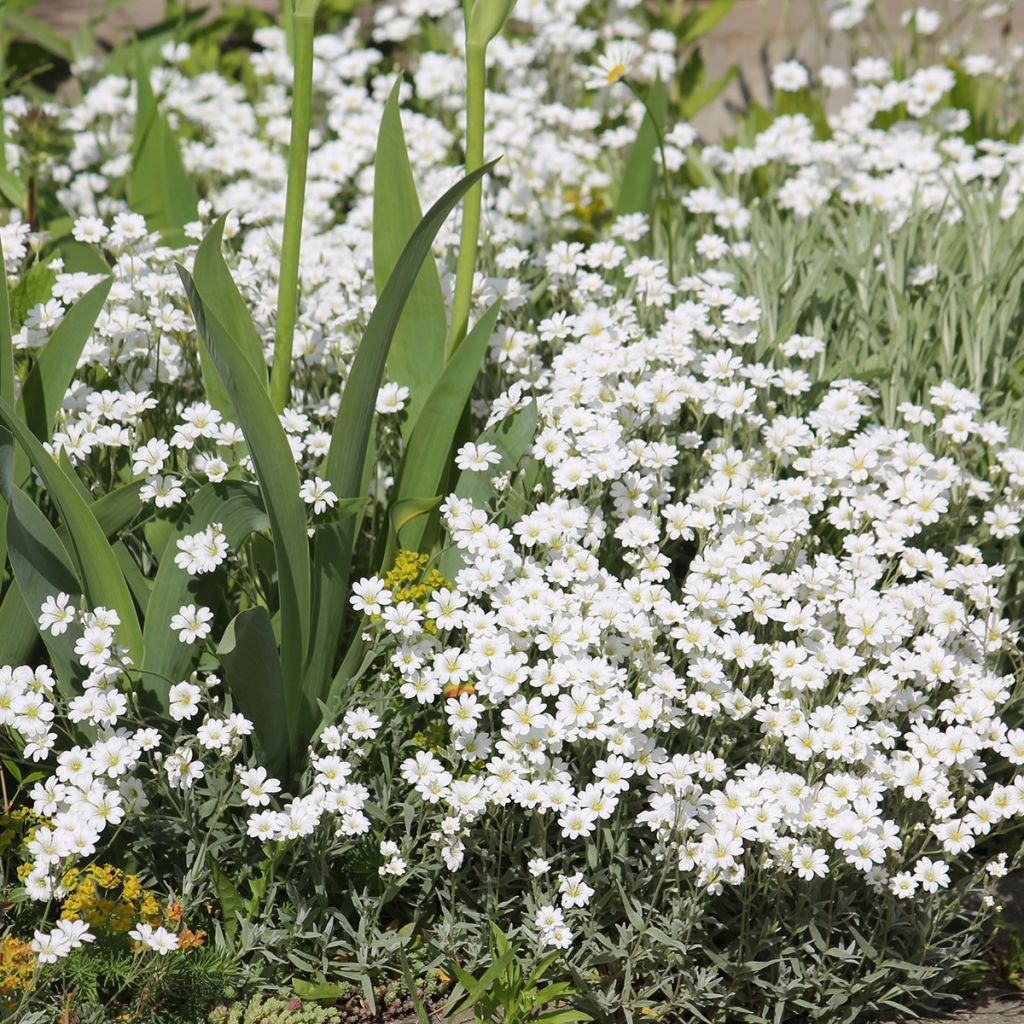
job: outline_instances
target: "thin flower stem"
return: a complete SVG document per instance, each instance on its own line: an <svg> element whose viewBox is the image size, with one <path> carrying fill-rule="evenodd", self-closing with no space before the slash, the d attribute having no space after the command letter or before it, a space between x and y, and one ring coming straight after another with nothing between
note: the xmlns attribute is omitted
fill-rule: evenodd
<svg viewBox="0 0 1024 1024"><path fill-rule="evenodd" d="M271 395L275 408L280 412L287 406L290 394L290 379L294 330L297 317L299 265L310 127L313 69L314 11L299 6L291 17L294 69L291 132L289 148L286 205L279 277L278 302L273 364L271 370Z"/></svg>
<svg viewBox="0 0 1024 1024"><path fill-rule="evenodd" d="M663 131L648 101L627 77L622 80L642 105L654 131L658 147L661 166L662 201L666 234L669 283L675 284L674 250L670 178Z"/></svg>
<svg viewBox="0 0 1024 1024"><path fill-rule="evenodd" d="M477 183L466 195L464 202L448 350L449 357L457 349L467 332L480 228L482 197L482 183ZM486 76L486 46L467 43L466 61L467 73L467 122L465 171L468 175L483 165Z"/></svg>

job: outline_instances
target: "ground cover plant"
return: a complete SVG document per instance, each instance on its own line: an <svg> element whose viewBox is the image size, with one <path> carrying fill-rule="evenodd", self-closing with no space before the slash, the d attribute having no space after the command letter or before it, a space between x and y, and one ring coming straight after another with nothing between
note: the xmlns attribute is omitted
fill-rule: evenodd
<svg viewBox="0 0 1024 1024"><path fill-rule="evenodd" d="M748 102L713 139L689 123L737 74L709 82L698 44L733 6L532 0L405 0L369 5L294 0L280 21L231 10L209 25L179 10L138 41L105 53L88 32L65 43L18 6L4 10L3 275L0 290L0 728L2 732L0 1011L17 1022L367 1020L446 1009L487 1021L864 1021L924 1010L978 985L999 930L998 882L1018 863L1024 803L1019 526L1024 502L1024 146L1020 142L1019 47L985 28L1010 16L999 4L897 14L861 2L820 10L822 61L770 67L768 104Z"/></svg>

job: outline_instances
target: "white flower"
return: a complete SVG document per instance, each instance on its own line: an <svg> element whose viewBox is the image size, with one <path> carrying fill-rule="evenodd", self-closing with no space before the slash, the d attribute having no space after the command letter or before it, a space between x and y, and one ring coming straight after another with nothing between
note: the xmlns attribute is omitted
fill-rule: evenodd
<svg viewBox="0 0 1024 1024"><path fill-rule="evenodd" d="M810 83L810 76L807 70L799 61L791 60L778 63L772 70L771 79L772 86L777 90L787 92L799 91L807 87Z"/></svg>
<svg viewBox="0 0 1024 1024"><path fill-rule="evenodd" d="M331 489L330 483L317 476L310 480L306 480L300 487L300 495L307 504L313 505L313 510L315 514L319 515L329 507L333 507L337 502L337 496Z"/></svg>
<svg viewBox="0 0 1024 1024"><path fill-rule="evenodd" d="M171 717L177 721L193 718L199 711L199 703L201 692L198 686L187 682L180 682L171 687L169 693L169 710Z"/></svg>
<svg viewBox="0 0 1024 1024"><path fill-rule="evenodd" d="M190 645L197 640L205 639L210 634L213 617L212 611L206 607L190 604L181 606L178 611L171 619L170 628L178 632L180 642Z"/></svg>
<svg viewBox="0 0 1024 1024"><path fill-rule="evenodd" d="M68 625L75 621L76 610L70 603L70 595L62 592L55 597L48 597L43 603L38 621L39 629L48 630L54 636L59 636L66 632Z"/></svg>
<svg viewBox="0 0 1024 1024"><path fill-rule="evenodd" d="M495 445L484 442L475 444L467 443L461 446L456 456L456 464L460 469L475 472L481 472L487 470L490 466L499 464L502 458Z"/></svg>
<svg viewBox="0 0 1024 1024"><path fill-rule="evenodd" d="M592 69L586 84L587 88L594 89L603 88L613 84L630 75L644 53L635 42L627 41L614 41L607 46L605 55L598 59L597 65Z"/></svg>
<svg viewBox="0 0 1024 1024"><path fill-rule="evenodd" d="M157 507L162 508L172 507L180 503L185 497L185 492L176 477L167 475L154 475L140 488L139 497L145 501L153 501Z"/></svg>
<svg viewBox="0 0 1024 1024"><path fill-rule="evenodd" d="M375 407L378 414L385 415L397 413L404 409L410 395L409 388L392 382L385 384L379 389Z"/></svg>

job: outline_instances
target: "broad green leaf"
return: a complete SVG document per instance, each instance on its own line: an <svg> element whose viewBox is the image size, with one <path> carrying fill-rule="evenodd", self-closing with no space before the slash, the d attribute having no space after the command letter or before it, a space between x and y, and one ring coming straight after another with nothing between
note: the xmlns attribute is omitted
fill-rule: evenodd
<svg viewBox="0 0 1024 1024"><path fill-rule="evenodd" d="M9 506L7 526L8 552L16 583L28 613L35 623L45 600L62 592L68 594L76 605L80 603L83 588L71 566L71 559L55 531L42 512L19 488L13 487ZM74 684L84 676L73 650L77 634L73 629L55 638L49 631L39 630L64 694L73 691Z"/></svg>
<svg viewBox="0 0 1024 1024"><path fill-rule="evenodd" d="M166 551L154 552L159 558L159 565L148 604L144 630L145 650L143 685L165 703L168 687L186 676L199 652L181 643L170 627L170 620L183 604L196 603L200 581L175 564L174 556L177 552L175 541L205 528L211 523L220 523L231 550L236 550L251 533L268 529L270 524L257 488L251 483L234 480L205 484L194 495L182 519L166 541Z"/></svg>
<svg viewBox="0 0 1024 1024"><path fill-rule="evenodd" d="M615 215L650 211L657 170L654 158L657 150L659 132L664 133L667 116L667 94L660 76L651 88L646 101L654 118L654 123L650 115L646 113L628 157L615 207Z"/></svg>
<svg viewBox="0 0 1024 1024"><path fill-rule="evenodd" d="M210 227L197 250L192 273L196 286L205 305L235 340L259 379L267 382L267 369L262 343L250 312L238 290L222 255L222 241L226 214L216 220ZM211 364L205 348L201 346L200 351L208 394L211 389L222 391L222 401L230 402L215 366ZM226 415L230 413L230 404L223 407L214 402L215 406ZM212 382L206 374L217 375Z"/></svg>
<svg viewBox="0 0 1024 1024"><path fill-rule="evenodd" d="M254 723L254 736L260 761L272 775L287 778L289 771L289 713L280 658L269 614L264 607L254 607L238 614L229 624L217 648L227 687L240 711Z"/></svg>
<svg viewBox="0 0 1024 1024"><path fill-rule="evenodd" d="M0 492L5 504L8 553L14 577L0 611L0 619L17 627L17 637L4 637L4 647L12 639L15 650L26 646L26 626L43 639L64 693L69 692L75 680L82 675L73 650L76 635L72 630L58 637L38 631L37 620L43 601L64 591L77 605L83 592L81 581L60 538L41 510L13 482L13 436L6 430L0 428ZM5 664L19 664L18 659Z"/></svg>
<svg viewBox="0 0 1024 1024"><path fill-rule="evenodd" d="M12 580L9 584L0 607L0 664L15 665L27 663L39 639L37 623L29 611L16 580ZM3 509L3 522L7 520L6 504ZM2 545L6 551L6 526Z"/></svg>
<svg viewBox="0 0 1024 1024"><path fill-rule="evenodd" d="M462 179L433 205L412 234L387 281L358 347L344 390L323 472L340 499L357 497L364 493L363 481L377 396L391 342L420 268L443 222L470 188L494 167L493 161ZM350 521L318 530L315 548L312 641L306 672L307 706L314 707L328 692L348 596L347 584L354 528Z"/></svg>
<svg viewBox="0 0 1024 1024"><path fill-rule="evenodd" d="M56 279L56 275L49 262L40 260L31 264L14 287L10 289L9 310L11 325L20 327L25 321L28 311L33 307L50 299Z"/></svg>
<svg viewBox="0 0 1024 1024"><path fill-rule="evenodd" d="M411 389L402 433L408 437L418 419L423 405L445 368L447 323L445 302L435 261L429 251L416 277L394 335L387 361L390 378ZM399 110L399 92L403 80L399 76L384 108L378 136L374 174L373 248L374 273L377 295L381 294L405 246L421 219L421 210L409 161Z"/></svg>
<svg viewBox="0 0 1024 1024"><path fill-rule="evenodd" d="M185 170L178 144L165 116L159 110L149 82L145 64L140 53L136 62L137 109L131 169L128 184L128 200L130 208L144 216L150 230L166 232L170 241L185 241L181 230L185 224L197 219L197 197Z"/></svg>
<svg viewBox="0 0 1024 1024"><path fill-rule="evenodd" d="M64 262L64 270L69 273L110 274L110 268L101 250L96 246L81 242L67 235L55 244Z"/></svg>
<svg viewBox="0 0 1024 1024"><path fill-rule="evenodd" d="M90 606L104 606L117 611L121 621L118 631L118 640L123 643L136 664L142 662L142 634L132 597L112 549L94 515L73 482L21 420L8 402L0 400L0 419L14 437L41 478L67 530L71 557Z"/></svg>
<svg viewBox="0 0 1024 1024"><path fill-rule="evenodd" d="M311 1001L335 1001L344 997L350 990L350 986L333 983L316 983L304 981L300 979L293 979L292 986L296 995L303 999Z"/></svg>
<svg viewBox="0 0 1024 1024"><path fill-rule="evenodd" d="M718 97L739 73L739 66L735 64L729 67L722 77L705 86L705 75L706 69L700 49L695 48L681 71L678 82L680 95L679 104L679 115L688 119L693 117Z"/></svg>
<svg viewBox="0 0 1024 1024"><path fill-rule="evenodd" d="M461 417L471 395L473 387L484 361L490 339L494 331L500 307L500 299L485 312L456 351L423 406L423 414L413 431L403 458L395 488L397 502L418 496L438 494ZM405 547L418 551L427 525L425 521L420 521L408 529L402 539Z"/></svg>
<svg viewBox="0 0 1024 1024"><path fill-rule="evenodd" d="M224 932L229 941L233 942L239 928L239 915L244 914L245 906L245 901L237 887L223 871L211 854L208 859L212 885L220 906L224 927Z"/></svg>
<svg viewBox="0 0 1024 1024"><path fill-rule="evenodd" d="M290 446L263 380L257 375L237 341L205 305L190 275L179 264L178 271L190 302L202 342L208 348L228 393L252 458L274 540L281 625L281 665L287 684L291 729L299 729L299 724L311 720L317 704L305 693L301 682L310 629L310 565L305 508L299 493L300 479ZM338 497L359 497L358 493Z"/></svg>
<svg viewBox="0 0 1024 1024"><path fill-rule="evenodd" d="M736 0L712 0L706 5L700 6L684 19L676 33L680 43L684 45L694 43L704 36L722 20L726 17L735 5Z"/></svg>
<svg viewBox="0 0 1024 1024"><path fill-rule="evenodd" d="M25 209L28 199L27 188L18 176L6 169L0 169L0 193L11 206L21 209Z"/></svg>
<svg viewBox="0 0 1024 1024"><path fill-rule="evenodd" d="M112 278L107 277L82 296L66 314L43 348L24 385L19 401L19 407L29 427L40 441L50 440L58 411L74 378L79 360L112 285Z"/></svg>
<svg viewBox="0 0 1024 1024"><path fill-rule="evenodd" d="M381 569L385 570L391 567L399 547L399 538L404 527L411 530L425 516L437 508L443 499L439 496L418 498L412 497L397 501L391 506L389 514L390 526L384 554L381 563ZM412 541L403 538L403 546L412 547Z"/></svg>

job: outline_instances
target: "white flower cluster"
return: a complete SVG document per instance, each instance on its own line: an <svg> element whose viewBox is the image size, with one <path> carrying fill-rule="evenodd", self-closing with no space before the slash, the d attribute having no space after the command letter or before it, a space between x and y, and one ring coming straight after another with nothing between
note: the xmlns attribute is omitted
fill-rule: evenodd
<svg viewBox="0 0 1024 1024"><path fill-rule="evenodd" d="M681 282L686 297L643 328L640 311L587 304L558 318L566 336L534 391L541 422L532 455L545 466L555 493L505 528L467 500L451 496L442 510L464 562L452 589L436 590L423 613L394 599L379 578L359 582L352 605L379 620L373 627L408 700L435 707L449 727L449 750L418 753L401 767L418 798L449 816L437 836L450 867L460 864L464 830L500 806L555 822L564 840L583 841L606 823L636 820L711 890L743 880L748 852L761 849L775 869L811 879L844 864L902 897L948 885L948 863L999 822L1024 808L1024 731L1008 728L998 715L1014 683L996 667L1015 634L1001 613L997 587L1003 570L969 546L945 554L928 541L944 518L995 502L986 515L993 536L1014 532L1024 499L1024 452L1007 446L1003 428L977 419L977 398L948 384L932 389L933 410L906 407L909 418L936 423L932 448L910 431L872 426L870 390L856 381L836 381L811 405L798 398L811 382L805 372L745 363L740 353L757 306L735 294L714 273ZM972 474L952 455L964 438L978 445L973 464L989 467L987 480ZM563 922L552 911L541 930L560 945ZM787 346L795 355L816 352L821 343L797 338Z"/></svg>

